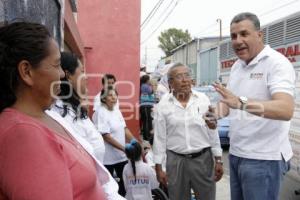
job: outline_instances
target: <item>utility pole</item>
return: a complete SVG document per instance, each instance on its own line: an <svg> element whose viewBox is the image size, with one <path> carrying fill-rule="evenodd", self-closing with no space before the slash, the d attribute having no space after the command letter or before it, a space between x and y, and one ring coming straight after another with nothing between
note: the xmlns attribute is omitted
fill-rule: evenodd
<svg viewBox="0 0 300 200"><path fill-rule="evenodd" d="M187 42L185 46L186 50L186 59L185 63L188 67L188 59L189 55L188 48L188 44Z"/></svg>
<svg viewBox="0 0 300 200"><path fill-rule="evenodd" d="M219 29L220 33L219 40L222 41L222 21L219 17L216 21L219 23Z"/></svg>

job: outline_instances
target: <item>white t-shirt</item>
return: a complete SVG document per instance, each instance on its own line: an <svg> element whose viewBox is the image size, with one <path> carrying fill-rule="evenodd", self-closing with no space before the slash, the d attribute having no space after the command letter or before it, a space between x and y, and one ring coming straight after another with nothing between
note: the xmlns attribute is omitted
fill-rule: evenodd
<svg viewBox="0 0 300 200"><path fill-rule="evenodd" d="M260 117L238 109L230 109L229 119L231 120L229 133L230 139L230 153L236 156L252 159L269 160L281 160L283 155L285 160L289 160L292 156L292 151L288 136L290 121L274 120ZM265 101L270 100L272 95L278 92L282 92L293 96L295 87L295 72L291 63L283 55L267 46L247 65L243 60L237 60L231 70L229 81L227 87L237 96L245 96L250 99Z"/></svg>
<svg viewBox="0 0 300 200"><path fill-rule="evenodd" d="M111 111L106 108L107 107L101 106L94 112L92 119L98 131L102 134L109 134L117 141L122 145L125 146L125 129L126 125L123 117L119 109L114 109ZM110 144L104 141L105 145L105 152L104 159L103 163L106 165L110 165L122 162L127 160L125 153L118 149L114 147Z"/></svg>
<svg viewBox="0 0 300 200"><path fill-rule="evenodd" d="M100 96L101 92L100 92L95 96L93 106L93 111L96 111L98 108L99 107L101 106Z"/></svg>
<svg viewBox="0 0 300 200"><path fill-rule="evenodd" d="M133 172L132 166L130 160L125 166L123 171L123 175L124 185L126 190L126 194L125 198L128 200L152 200L151 190L157 188L158 188L159 184L156 178L155 172L153 168L146 164L141 161L137 161L135 162L136 172L136 182Z"/></svg>

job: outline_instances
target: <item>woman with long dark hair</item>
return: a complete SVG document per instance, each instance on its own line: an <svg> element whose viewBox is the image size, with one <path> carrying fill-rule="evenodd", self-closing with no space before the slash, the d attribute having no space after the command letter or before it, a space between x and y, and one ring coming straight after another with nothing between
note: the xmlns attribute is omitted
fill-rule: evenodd
<svg viewBox="0 0 300 200"><path fill-rule="evenodd" d="M76 141L77 140L90 156L92 156L97 167L98 177L99 181L100 181L109 200L118 200L125 199L118 194L118 185L103 165L102 163L104 158L105 148L103 138L87 115L87 110L86 105L84 105L87 93L86 78L84 68L79 59L76 55L70 52L61 52L61 66L66 75L61 81L61 91L58 96L60 97L47 113L69 131Z"/></svg>
<svg viewBox="0 0 300 200"><path fill-rule="evenodd" d="M23 22L16 22L0 28L0 125L0 199L57 200L106 200L102 186L98 183L96 166L91 156L87 155L81 145L71 136L69 132L49 116L45 114L45 110L49 108L60 91L60 78L65 77L60 65L60 53L57 43L50 35L45 26L39 24Z"/></svg>
<svg viewBox="0 0 300 200"><path fill-rule="evenodd" d="M76 133L82 137L86 140L92 145L95 155L100 162L103 162L103 158L105 150L103 139L101 135L97 131L92 122L88 116L87 107L83 105L85 99L87 95L87 85L86 78L84 68L79 59L75 54L68 52L61 52L61 67L65 73L65 77L61 79L61 91L58 96L59 96L59 101L58 99L53 107L52 105L52 110L57 112L64 118L68 121L70 125L76 129Z"/></svg>

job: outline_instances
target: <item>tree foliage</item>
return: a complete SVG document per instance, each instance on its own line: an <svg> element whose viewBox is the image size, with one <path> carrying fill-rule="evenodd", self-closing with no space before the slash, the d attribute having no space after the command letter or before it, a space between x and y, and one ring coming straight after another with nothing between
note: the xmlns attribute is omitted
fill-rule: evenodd
<svg viewBox="0 0 300 200"><path fill-rule="evenodd" d="M160 43L159 46L164 52L167 55L165 56L169 56L172 54L171 51L172 50L177 47L181 45L190 41L191 39L191 37L188 31L188 30L183 31L182 29L170 28L170 29L163 31L158 38Z"/></svg>

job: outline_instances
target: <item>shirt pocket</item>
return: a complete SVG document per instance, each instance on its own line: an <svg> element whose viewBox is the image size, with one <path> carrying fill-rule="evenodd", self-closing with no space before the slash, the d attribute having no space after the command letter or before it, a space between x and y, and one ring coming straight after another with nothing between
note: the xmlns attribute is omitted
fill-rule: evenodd
<svg viewBox="0 0 300 200"><path fill-rule="evenodd" d="M251 91L251 93L248 92L248 95L240 95L242 96L246 96L249 98L251 98L259 100L266 100L269 95L269 93L267 83L267 76L266 72L252 72L251 74L250 72L249 78L247 82L247 90L244 92Z"/></svg>
<svg viewBox="0 0 300 200"><path fill-rule="evenodd" d="M204 118L204 113L202 113L198 112L198 108L195 110L194 110L191 116L192 118L188 121L192 124L190 125L202 127L205 126L205 122L203 116Z"/></svg>
<svg viewBox="0 0 300 200"><path fill-rule="evenodd" d="M190 121L194 123L196 125L201 126L205 126L205 123L204 116L208 111L208 107L209 107L208 103L200 102L198 102L190 108L189 112L191 113L190 116L191 117Z"/></svg>

